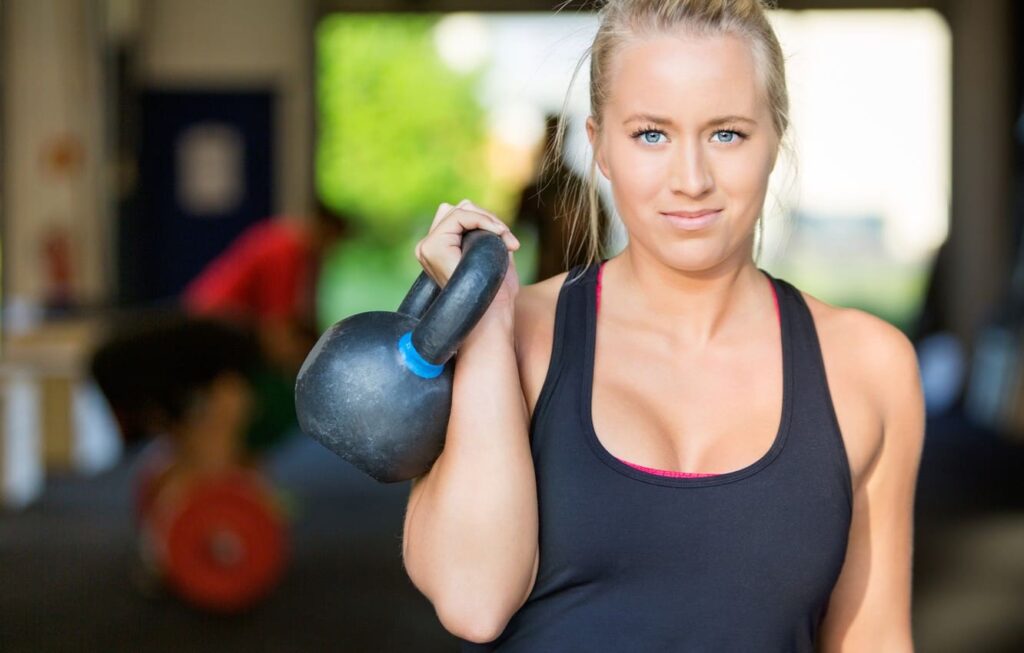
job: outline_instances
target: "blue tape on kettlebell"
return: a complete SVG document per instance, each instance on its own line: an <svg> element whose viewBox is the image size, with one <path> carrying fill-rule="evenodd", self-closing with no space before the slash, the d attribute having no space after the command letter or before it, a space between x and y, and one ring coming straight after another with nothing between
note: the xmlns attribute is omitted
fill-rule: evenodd
<svg viewBox="0 0 1024 653"><path fill-rule="evenodd" d="M430 379L435 378L441 374L444 368L444 364L438 365L434 364L422 358L413 345L411 338L412 331L406 333L399 339L398 348L406 365L413 373L422 378Z"/></svg>

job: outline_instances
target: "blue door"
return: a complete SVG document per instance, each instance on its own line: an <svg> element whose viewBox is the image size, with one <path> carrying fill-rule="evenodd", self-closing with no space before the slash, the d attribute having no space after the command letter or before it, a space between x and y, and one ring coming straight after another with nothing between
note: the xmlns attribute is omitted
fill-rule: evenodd
<svg viewBox="0 0 1024 653"><path fill-rule="evenodd" d="M273 93L256 91L235 92L173 91L146 91L142 96L139 209L130 241L122 240L122 247L139 248L132 252L142 301L169 299L179 294L189 281L251 223L271 215L273 208Z"/></svg>

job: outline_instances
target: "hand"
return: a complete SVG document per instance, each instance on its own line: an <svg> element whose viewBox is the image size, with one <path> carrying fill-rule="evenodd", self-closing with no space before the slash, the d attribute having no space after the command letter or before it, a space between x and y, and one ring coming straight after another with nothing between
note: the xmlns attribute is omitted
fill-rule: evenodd
<svg viewBox="0 0 1024 653"><path fill-rule="evenodd" d="M501 236L509 251L509 267L492 305L511 307L519 288L518 277L515 267L513 253L521 244L501 220L465 199L456 206L442 202L436 213L428 235L416 244L416 256L429 276L442 288L446 285L462 256L461 243L465 232L474 229L484 229Z"/></svg>

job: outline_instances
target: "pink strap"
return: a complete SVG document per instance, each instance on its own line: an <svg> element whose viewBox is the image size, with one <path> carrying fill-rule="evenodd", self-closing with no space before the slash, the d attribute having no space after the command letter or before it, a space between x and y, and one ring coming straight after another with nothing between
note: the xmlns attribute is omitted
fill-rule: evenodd
<svg viewBox="0 0 1024 653"><path fill-rule="evenodd" d="M696 478L717 476L717 473L682 472L652 468L640 465L619 458L620 461L637 469L648 473L670 477L679 478ZM599 267L597 276L596 293L596 305L598 311L600 307L601 289L603 272L606 261L602 261ZM779 306L777 293L774 285L769 278L769 282L772 292L777 318L781 323L781 316Z"/></svg>

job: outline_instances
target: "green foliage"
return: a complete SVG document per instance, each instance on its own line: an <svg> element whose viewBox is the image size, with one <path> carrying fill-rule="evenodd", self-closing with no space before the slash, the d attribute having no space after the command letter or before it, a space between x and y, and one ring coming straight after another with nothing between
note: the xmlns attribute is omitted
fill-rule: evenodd
<svg viewBox="0 0 1024 653"><path fill-rule="evenodd" d="M316 32L318 129L316 160L317 193L328 206L352 216L367 237L388 246L404 241L410 233L425 232L440 202L456 203L464 197L477 198L488 194L488 172L484 156L485 136L484 112L475 98L476 75L461 75L446 68L435 52L432 31L438 16L408 15L334 14L323 19Z"/></svg>
<svg viewBox="0 0 1024 653"><path fill-rule="evenodd" d="M325 259L318 288L318 318L322 329L354 313L376 310L394 311L422 269L414 254L415 243L427 234L435 211L441 202L456 203L465 197L500 214L514 205L519 189L491 177L487 164L485 113L475 96L480 73L465 75L447 69L434 50L433 29L440 16L426 15L335 14L322 19L316 32L318 129L315 174L317 193L326 205L353 218L359 235L342 243ZM537 256L533 239L520 231L523 246L516 257L521 283L531 283Z"/></svg>
<svg viewBox="0 0 1024 653"><path fill-rule="evenodd" d="M422 269L414 254L415 244L423 235L417 235L394 247L383 247L364 239L347 241L339 244L325 260L318 289L317 305L319 326L323 331L339 320L354 314L369 311L395 311ZM533 284L538 260L536 233L529 228L519 231L521 246L514 256L520 285Z"/></svg>
<svg viewBox="0 0 1024 653"><path fill-rule="evenodd" d="M421 235L399 245L384 247L365 239L353 240L341 243L330 255L325 262L318 288L318 318L321 328L325 329L336 321L353 314L370 311L395 311L422 268L414 255L415 244Z"/></svg>

